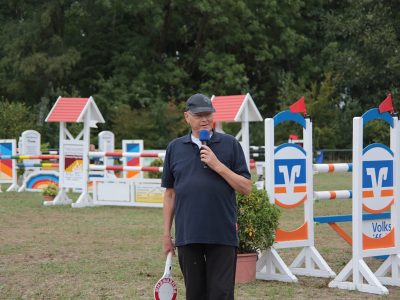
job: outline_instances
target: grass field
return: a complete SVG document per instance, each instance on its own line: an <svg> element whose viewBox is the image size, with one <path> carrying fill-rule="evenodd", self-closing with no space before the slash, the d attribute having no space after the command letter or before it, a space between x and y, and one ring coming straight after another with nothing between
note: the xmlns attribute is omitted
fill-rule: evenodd
<svg viewBox="0 0 400 300"><path fill-rule="evenodd" d="M68 206L46 207L42 206L42 196L38 193L1 193L0 198L0 299L152 299L153 286L162 274L164 267L164 258L161 253L162 209L115 207L102 207L74 209ZM356 292L328 288L329 279L301 277L299 283L295 284L261 281L250 284L238 285L235 294L238 299L400 299L400 288L389 288L390 296L382 297ZM334 271L338 273L351 258L351 248L326 225L320 224L315 226L316 247ZM315 177L316 190L339 189L351 188L351 174L322 174ZM343 214L351 212L351 200L321 201L315 204L315 215ZM281 222L285 223L284 228L293 229L301 224L302 209L283 212ZM173 275L178 284L179 290L178 299L184 299L183 279L175 258ZM297 254L298 249L279 251L288 265ZM377 268L379 261L371 258L366 260L373 270ZM350 232L350 223L344 227Z"/></svg>

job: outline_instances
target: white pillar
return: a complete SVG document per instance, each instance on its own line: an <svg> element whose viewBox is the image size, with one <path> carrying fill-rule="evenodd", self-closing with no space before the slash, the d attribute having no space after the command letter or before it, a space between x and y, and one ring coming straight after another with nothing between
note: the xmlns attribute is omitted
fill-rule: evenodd
<svg viewBox="0 0 400 300"><path fill-rule="evenodd" d="M242 146L244 153L248 169L250 166L250 151L249 146L250 148L249 137L249 121L248 110L248 106L247 103L244 107L242 122Z"/></svg>

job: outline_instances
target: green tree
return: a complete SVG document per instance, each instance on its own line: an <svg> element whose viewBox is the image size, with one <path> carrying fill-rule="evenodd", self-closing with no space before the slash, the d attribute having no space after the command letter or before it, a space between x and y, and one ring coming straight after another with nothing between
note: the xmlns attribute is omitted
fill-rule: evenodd
<svg viewBox="0 0 400 300"><path fill-rule="evenodd" d="M177 0L152 1L148 0L82 0L26 1L5 0L0 2L0 96L10 101L20 101L28 105L33 112L45 138L56 141L57 126L42 123L57 96L94 97L107 122L99 128L120 132L121 121L115 120L117 108L127 107L143 118L142 124L151 123L157 107L167 110L161 103L183 103L193 92L202 92L209 95L237 94L250 92L263 116L271 116L303 95L314 120L319 146L350 147L351 136L346 126L356 114L375 106L391 91L395 101L398 97L399 57L400 8L397 1L347 0L343 1L315 0L272 1L254 0L189 1ZM150 136L155 127L148 125L141 129ZM259 129L252 140L262 140ZM334 125L327 125L332 119L336 120Z"/></svg>
<svg viewBox="0 0 400 300"><path fill-rule="evenodd" d="M18 102L10 102L4 100L0 102L0 138L5 139L18 139L23 131L31 129L37 129L34 116L28 107L24 103Z"/></svg>
<svg viewBox="0 0 400 300"><path fill-rule="evenodd" d="M303 95L305 98L307 112L311 117L313 125L313 145L315 149L330 148L335 148L339 138L340 140L337 123L339 116L338 112L339 108L339 101L335 99L333 94L334 90L331 75L327 74L321 83L312 82L308 87L302 79L299 83L295 82L290 74L284 76L283 85L280 90L280 96L282 100L278 102L282 110L290 109L288 107ZM282 124L277 131L278 140L282 142L288 139L288 132L295 133L302 137L302 128L299 126L293 126L293 124Z"/></svg>
<svg viewBox="0 0 400 300"><path fill-rule="evenodd" d="M145 148L149 149L165 149L168 143L173 139L181 135L185 134L188 130L187 126L184 121L182 107L178 107L173 103L158 102L147 110L133 109L126 105L122 105L116 108L115 112L113 114L115 120L113 126L116 140L129 139L141 139L145 140Z"/></svg>
<svg viewBox="0 0 400 300"><path fill-rule="evenodd" d="M399 5L397 1L367 1L359 0L351 1L347 0L336 3L335 9L325 13L323 25L325 46L322 52L322 62L325 70L333 74L336 95L347 94L354 100L358 101L364 110L376 106L389 92L398 93L398 79L400 75L400 58L398 53L400 49L399 30Z"/></svg>

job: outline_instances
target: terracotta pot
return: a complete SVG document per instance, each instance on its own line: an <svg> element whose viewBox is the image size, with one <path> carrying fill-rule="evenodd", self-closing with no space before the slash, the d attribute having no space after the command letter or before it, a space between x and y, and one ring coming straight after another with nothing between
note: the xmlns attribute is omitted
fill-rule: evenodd
<svg viewBox="0 0 400 300"><path fill-rule="evenodd" d="M55 197L55 196L44 195L43 198L44 196L44 201L53 201Z"/></svg>
<svg viewBox="0 0 400 300"><path fill-rule="evenodd" d="M237 257L237 262L235 279L235 283L247 283L252 282L256 280L256 271L257 253L247 253L245 254L238 254Z"/></svg>

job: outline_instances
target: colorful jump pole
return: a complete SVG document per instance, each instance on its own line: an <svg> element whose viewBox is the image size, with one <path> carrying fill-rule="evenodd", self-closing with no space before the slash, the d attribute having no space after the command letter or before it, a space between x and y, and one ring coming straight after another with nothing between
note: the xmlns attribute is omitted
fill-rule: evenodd
<svg viewBox="0 0 400 300"><path fill-rule="evenodd" d="M325 200L344 199L351 199L352 197L352 191L350 190L338 190L334 191L315 191L314 194L314 200Z"/></svg>
<svg viewBox="0 0 400 300"><path fill-rule="evenodd" d="M59 155L0 155L0 160L8 159L19 160L17 159L26 160L24 159L34 160L38 159L43 160L55 159L59 159Z"/></svg>
<svg viewBox="0 0 400 300"><path fill-rule="evenodd" d="M26 168L35 167L42 168L40 167L49 168L59 168L59 164L57 163L18 163L17 166L19 168Z"/></svg>
<svg viewBox="0 0 400 300"><path fill-rule="evenodd" d="M164 168L160 167L142 166L112 166L96 165L92 165L88 168L92 171L106 171L104 170L113 171L126 171L133 172L131 171L140 172L162 172Z"/></svg>
<svg viewBox="0 0 400 300"><path fill-rule="evenodd" d="M313 171L317 172L318 173L345 172L352 172L352 164L350 163L337 163L335 164L313 164Z"/></svg>
<svg viewBox="0 0 400 300"><path fill-rule="evenodd" d="M165 157L165 153L157 153L137 152L138 153L132 152L89 152L89 157L106 157L119 158L123 157L136 158L161 158Z"/></svg>

